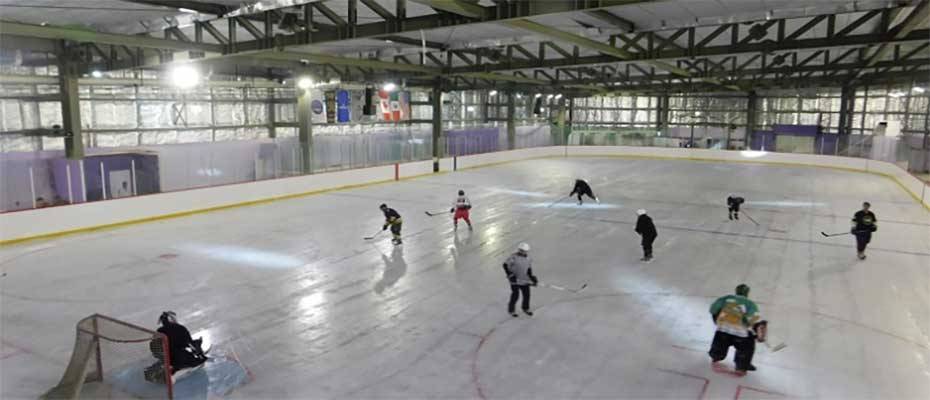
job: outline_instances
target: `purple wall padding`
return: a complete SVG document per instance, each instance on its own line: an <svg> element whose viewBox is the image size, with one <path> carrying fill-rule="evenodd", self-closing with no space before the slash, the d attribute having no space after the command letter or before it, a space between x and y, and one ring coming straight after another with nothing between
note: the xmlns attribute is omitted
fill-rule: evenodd
<svg viewBox="0 0 930 400"><path fill-rule="evenodd" d="M754 131L751 136L750 149L753 150L759 151L763 150L768 151L774 151L775 147L775 132L771 131Z"/></svg>
<svg viewBox="0 0 930 400"><path fill-rule="evenodd" d="M820 132L820 126L816 125L786 125L774 124L771 130L777 135L811 136L817 136Z"/></svg>
<svg viewBox="0 0 930 400"><path fill-rule="evenodd" d="M446 153L450 156L459 156L498 151L499 147L499 140L500 129L495 126L490 128L483 128L460 130L450 130L445 132L446 136Z"/></svg>

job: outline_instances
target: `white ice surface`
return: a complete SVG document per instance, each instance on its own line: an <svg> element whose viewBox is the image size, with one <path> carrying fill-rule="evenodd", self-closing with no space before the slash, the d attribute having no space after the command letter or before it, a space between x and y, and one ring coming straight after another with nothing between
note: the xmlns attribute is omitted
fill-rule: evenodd
<svg viewBox="0 0 930 400"><path fill-rule="evenodd" d="M735 398L809 398L928 399L930 388L930 215L890 180L867 174L812 168L674 161L581 158L534 160L324 194L10 247L0 248L0 323L0 398L33 398L56 384L68 360L77 319L96 312L152 327L162 310L176 310L182 322L211 343L235 350L255 379L229 395L235 398L344 398L348 399L491 398L553 399L572 398ZM743 281L749 284L764 316L771 321L770 334L789 345L774 355L759 345L754 363L760 370L742 379L711 372L707 351L713 331L708 305ZM533 290L534 317L511 318L505 311L509 289L500 263L522 240L533 246L534 270L543 281L564 286L590 285L581 295L538 288ZM865 261L856 261L853 237L823 238L819 231L843 232L863 199L871 202L880 224ZM636 208L647 208L659 228L655 262L640 264L639 238L632 232ZM453 232L449 218L423 214L449 207L459 187L472 199L475 230ZM380 202L396 208L404 217L404 246L393 248L386 234L370 243L361 239L381 228ZM546 206L569 191L575 177L587 177L603 204L578 207L567 201L551 208ZM762 225L727 221L724 202L730 192L747 197L746 211Z"/></svg>

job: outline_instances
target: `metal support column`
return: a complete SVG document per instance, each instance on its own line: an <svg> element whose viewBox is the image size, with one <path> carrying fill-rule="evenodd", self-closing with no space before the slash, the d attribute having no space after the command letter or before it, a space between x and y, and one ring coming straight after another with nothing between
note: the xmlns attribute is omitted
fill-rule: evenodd
<svg viewBox="0 0 930 400"><path fill-rule="evenodd" d="M299 94L297 106L298 132L301 158L301 171L305 174L312 173L313 150L312 139L312 132L311 89L302 89Z"/></svg>
<svg viewBox="0 0 930 400"><path fill-rule="evenodd" d="M746 121L746 130L744 138L744 144L747 149L752 147L749 143L753 133L757 128L757 121L758 97L756 91L751 91L748 95Z"/></svg>
<svg viewBox="0 0 930 400"><path fill-rule="evenodd" d="M269 102L267 103L268 111L267 109L268 115L267 122L268 130L268 134L269 138L277 138L276 125L277 120L276 115L276 104L274 101L274 89L268 89L271 94Z"/></svg>
<svg viewBox="0 0 930 400"><path fill-rule="evenodd" d="M65 61L59 64L59 78L62 118L63 125L62 128L66 135L64 139L65 151L66 157L70 159L82 159L84 156L84 146L81 123L81 114L79 100L79 96L78 79L80 74L76 65Z"/></svg>
<svg viewBox="0 0 930 400"><path fill-rule="evenodd" d="M442 132L442 93L441 80L436 80L432 88L430 101L432 106L432 144L433 166L433 172L439 172L439 160L441 156L440 143Z"/></svg>
<svg viewBox="0 0 930 400"><path fill-rule="evenodd" d="M664 132L668 130L669 114L669 102L670 102L668 93L663 93L658 99L657 107L656 124L657 128L660 132Z"/></svg>
<svg viewBox="0 0 930 400"><path fill-rule="evenodd" d="M512 91L507 93L507 118L506 122L507 134L507 146L508 150L512 150L516 148L515 105L515 99L516 93Z"/></svg>
<svg viewBox="0 0 930 400"><path fill-rule="evenodd" d="M851 115L854 102L854 89L850 86L844 86L841 91L841 98L838 133L840 135L850 135Z"/></svg>

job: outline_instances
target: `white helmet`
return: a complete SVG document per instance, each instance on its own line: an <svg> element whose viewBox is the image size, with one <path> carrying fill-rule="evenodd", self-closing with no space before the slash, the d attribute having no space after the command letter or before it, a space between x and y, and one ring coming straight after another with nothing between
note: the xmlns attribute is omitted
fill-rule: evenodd
<svg viewBox="0 0 930 400"><path fill-rule="evenodd" d="M645 215L647 213L645 209L639 209L636 211L637 215Z"/></svg>
<svg viewBox="0 0 930 400"><path fill-rule="evenodd" d="M525 252L529 252L530 250L530 246L526 243L520 243L517 248L518 248L519 251Z"/></svg>

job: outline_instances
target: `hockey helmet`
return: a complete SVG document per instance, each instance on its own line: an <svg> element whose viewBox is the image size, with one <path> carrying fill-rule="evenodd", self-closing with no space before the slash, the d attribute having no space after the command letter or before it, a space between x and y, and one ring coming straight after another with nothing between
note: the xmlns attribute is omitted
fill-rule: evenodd
<svg viewBox="0 0 930 400"><path fill-rule="evenodd" d="M176 313L172 311L164 311L159 318L159 322L163 325L167 325L169 322L172 323L177 323L177 320Z"/></svg>
<svg viewBox="0 0 930 400"><path fill-rule="evenodd" d="M466 194L465 193L464 190L459 190L458 193L458 195L462 196Z"/></svg>
<svg viewBox="0 0 930 400"><path fill-rule="evenodd" d="M383 209L387 208L387 205L383 203L378 207L383 210Z"/></svg>
<svg viewBox="0 0 930 400"><path fill-rule="evenodd" d="M530 251L530 245L529 245L526 243L520 243L517 249L520 251L525 253Z"/></svg>
<svg viewBox="0 0 930 400"><path fill-rule="evenodd" d="M748 297L750 291L750 287L745 284L741 284L736 287L735 293L741 296Z"/></svg>
<svg viewBox="0 0 930 400"><path fill-rule="evenodd" d="M648 212L644 209L639 209L636 211L637 215L644 215Z"/></svg>

